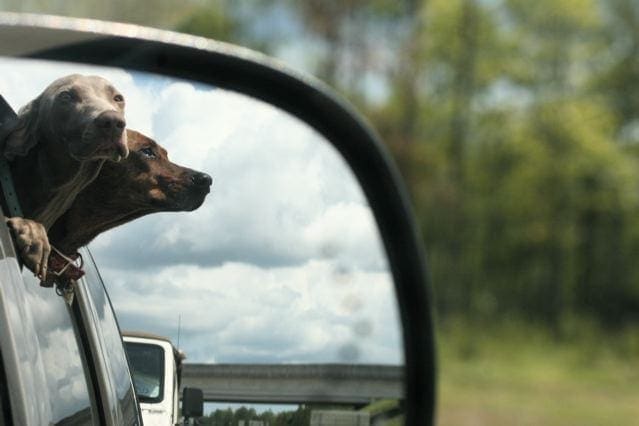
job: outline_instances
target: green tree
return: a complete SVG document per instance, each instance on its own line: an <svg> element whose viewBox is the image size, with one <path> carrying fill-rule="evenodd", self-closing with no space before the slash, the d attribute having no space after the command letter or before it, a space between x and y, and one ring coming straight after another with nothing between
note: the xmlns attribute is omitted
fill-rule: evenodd
<svg viewBox="0 0 639 426"><path fill-rule="evenodd" d="M246 46L265 52L269 52L276 36L266 37L253 31L256 24L257 16L246 14L243 6L251 5L258 9L260 6L259 2L255 1L240 4L236 2L222 1L213 2L209 1L204 4L193 7L188 11L176 25L176 30L187 33L221 41L230 42Z"/></svg>
<svg viewBox="0 0 639 426"><path fill-rule="evenodd" d="M597 65L604 69L592 76L592 87L595 92L605 98L612 111L614 111L619 121L618 128L618 139L626 142L637 143L639 139L639 88L637 84L639 80L639 4L633 0L612 0L599 2L605 13L605 24L601 49L598 57L603 59Z"/></svg>

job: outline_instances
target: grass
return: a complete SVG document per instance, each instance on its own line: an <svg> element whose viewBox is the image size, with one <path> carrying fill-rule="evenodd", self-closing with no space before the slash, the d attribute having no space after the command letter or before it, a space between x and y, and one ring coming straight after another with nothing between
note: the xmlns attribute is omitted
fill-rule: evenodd
<svg viewBox="0 0 639 426"><path fill-rule="evenodd" d="M385 400L380 400L366 406L360 411L365 411L370 413L371 417L377 415L381 413L388 413L394 410L398 407L398 401L390 399L383 399ZM381 426L402 426L404 418L402 414L399 414L383 420L379 420L375 425L379 424Z"/></svg>
<svg viewBox="0 0 639 426"><path fill-rule="evenodd" d="M639 424L639 329L627 330L612 335L577 322L568 328L564 338L558 340L532 326L504 322L488 327L449 324L439 331L439 381L438 426L525 425L624 425Z"/></svg>

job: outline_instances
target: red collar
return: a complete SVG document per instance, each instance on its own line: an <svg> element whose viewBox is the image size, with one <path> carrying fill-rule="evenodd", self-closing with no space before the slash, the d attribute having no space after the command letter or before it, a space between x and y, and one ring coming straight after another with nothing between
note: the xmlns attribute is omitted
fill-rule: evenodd
<svg viewBox="0 0 639 426"><path fill-rule="evenodd" d="M53 248L48 260L48 269L46 279L39 284L44 287L52 287L55 282L60 279L64 279L65 281L72 280L76 281L86 274L82 269L83 265L83 261L82 257L79 253L75 253L68 256L62 253L54 247ZM75 265L78 258L80 261L79 265Z"/></svg>

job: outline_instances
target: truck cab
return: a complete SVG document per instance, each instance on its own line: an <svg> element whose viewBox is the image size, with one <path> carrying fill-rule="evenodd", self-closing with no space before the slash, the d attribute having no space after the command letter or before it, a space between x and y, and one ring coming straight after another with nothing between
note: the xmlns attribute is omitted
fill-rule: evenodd
<svg viewBox="0 0 639 426"><path fill-rule="evenodd" d="M186 357L184 352L178 350L168 338L144 332L125 331L122 336L132 372L135 390L139 401L143 419L146 426L162 426L184 424L185 418L201 416L203 408L201 391L186 388L183 398L182 417L179 411L179 392L181 385L181 375L183 362Z"/></svg>

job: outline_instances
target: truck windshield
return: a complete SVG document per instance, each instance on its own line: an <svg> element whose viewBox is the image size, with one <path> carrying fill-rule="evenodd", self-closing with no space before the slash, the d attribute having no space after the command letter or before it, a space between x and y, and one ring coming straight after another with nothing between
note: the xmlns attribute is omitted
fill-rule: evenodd
<svg viewBox="0 0 639 426"><path fill-rule="evenodd" d="M152 344L125 342L125 345L132 373L135 390L140 402L155 403L162 401L163 397L164 377L164 351L160 346Z"/></svg>

